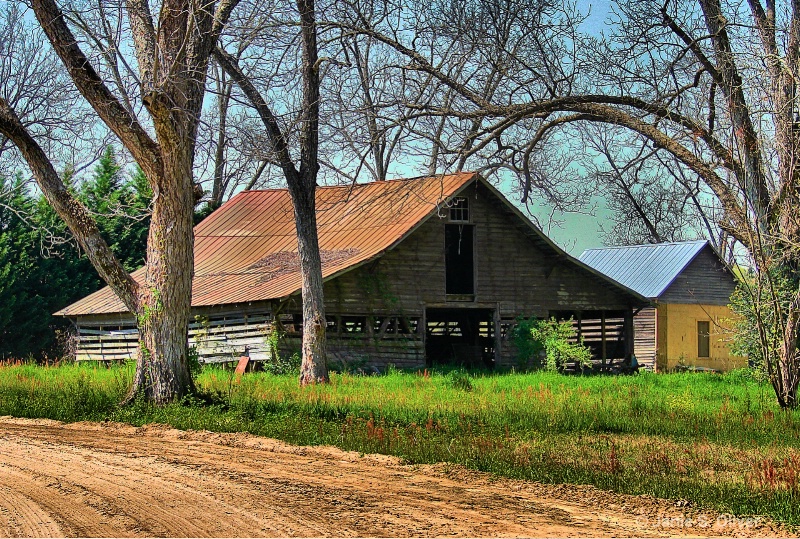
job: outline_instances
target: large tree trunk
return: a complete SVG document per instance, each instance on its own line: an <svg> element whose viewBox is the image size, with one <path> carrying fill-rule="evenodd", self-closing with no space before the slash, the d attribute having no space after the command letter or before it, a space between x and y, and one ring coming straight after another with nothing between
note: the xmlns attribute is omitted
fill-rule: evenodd
<svg viewBox="0 0 800 539"><path fill-rule="evenodd" d="M326 350L326 324L321 263L315 213L315 203L317 172L319 168L318 157L320 84L314 0L298 0L297 4L300 15L303 65L303 111L302 116L303 128L300 135L301 163L298 178L287 178L294 203L299 255L301 263L304 324L302 352L303 356L300 379L301 385L328 381Z"/></svg>
<svg viewBox="0 0 800 539"><path fill-rule="evenodd" d="M194 390L187 355L187 331L191 308L191 292L193 272L193 210L195 200L191 186L192 148L175 148L165 166L164 177L155 182L154 203L148 240L145 284L140 290L141 311L137 319L140 338L139 359L129 399L141 395L150 402L164 404L180 398Z"/></svg>
<svg viewBox="0 0 800 539"><path fill-rule="evenodd" d="M81 49L80 42L72 33L55 0L31 0L37 19L76 87L102 120L118 137L144 171L153 190L153 211L148 240L145 282L141 286L134 282L113 256L83 207L69 195L46 157L19 125L13 114L0 115L0 128L15 135L14 142L23 151L48 198L73 231L94 265L136 318L140 334L140 346L136 374L128 399L142 395L150 402L163 404L181 397L193 389L187 355L187 332L190 313L193 269L193 210L197 193L193 183L193 163L198 124L202 108L209 57L238 0L211 0L198 4L182 0L162 0L156 25L147 0L129 0L125 6L139 68L142 102L152 118L156 141L140 124L133 112L122 104Z"/></svg>
<svg viewBox="0 0 800 539"><path fill-rule="evenodd" d="M317 231L315 201L317 172L319 167L317 159L319 94L319 79L317 71L316 40L314 26L313 3L302 1L298 4L303 22L304 72L304 88L302 130L300 138L301 154L301 165L298 171L289 152L287 140L276 117L251 80L247 78L239 67L235 58L219 47L215 52L215 57L221 66L241 88L261 118L286 179L294 210L302 279L302 296L304 320L301 375L299 380L302 385L328 381L326 359L326 322L324 310L322 273Z"/></svg>
<svg viewBox="0 0 800 539"><path fill-rule="evenodd" d="M315 191L313 187L309 191L293 193L294 207L302 281L303 326L302 347L302 361L300 377L300 385L328 382L328 375L326 357L326 324L322 272L315 213Z"/></svg>

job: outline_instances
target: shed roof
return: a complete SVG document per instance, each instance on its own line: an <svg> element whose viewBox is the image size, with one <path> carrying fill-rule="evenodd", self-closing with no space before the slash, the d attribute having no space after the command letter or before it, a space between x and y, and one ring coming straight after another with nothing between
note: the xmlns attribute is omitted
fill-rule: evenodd
<svg viewBox="0 0 800 539"><path fill-rule="evenodd" d="M655 299L662 295L667 289L704 248L713 249L706 240L628 246L588 249L580 255L579 260L648 298Z"/></svg>
<svg viewBox="0 0 800 539"><path fill-rule="evenodd" d="M301 281L292 201L286 189L241 192L195 227L195 272L192 291L192 307L199 307L243 303L283 298L299 292ZM605 285L621 290L635 301L643 301L642 297L565 254L479 175L473 172L420 178L318 188L316 197L318 233L324 279L327 280L376 258L395 246L429 218L439 212L448 199L478 181L490 190L507 210L525 222L519 222L538 245L579 266ZM128 311L108 286L55 313L64 316L122 313ZM132 273L137 282L143 281L144 269Z"/></svg>

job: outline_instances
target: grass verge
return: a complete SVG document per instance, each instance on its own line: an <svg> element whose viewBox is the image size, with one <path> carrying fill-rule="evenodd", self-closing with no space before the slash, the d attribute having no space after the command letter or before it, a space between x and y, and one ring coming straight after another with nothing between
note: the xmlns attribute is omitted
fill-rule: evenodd
<svg viewBox="0 0 800 539"><path fill-rule="evenodd" d="M196 382L203 396L161 408L142 403L118 408L132 375L131 367L97 368L82 366L43 367L16 366L0 368L0 415L47 418L69 422L110 420L133 424L162 423L181 429L202 429L224 432L246 432L306 445L327 444L354 451L396 455L411 463L449 462L508 477L555 483L591 484L619 492L688 500L696 505L739 515L764 515L792 525L800 525L800 411L787 412L777 409L770 388L751 379L746 373L575 377L543 373L475 375L394 372L377 378L334 374L330 385L299 388L295 377L257 373L238 378L223 370L206 369Z"/></svg>

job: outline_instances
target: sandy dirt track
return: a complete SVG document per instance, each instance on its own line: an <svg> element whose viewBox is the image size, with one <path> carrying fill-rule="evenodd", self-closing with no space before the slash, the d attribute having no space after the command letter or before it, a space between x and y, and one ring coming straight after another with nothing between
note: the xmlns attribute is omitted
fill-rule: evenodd
<svg viewBox="0 0 800 539"><path fill-rule="evenodd" d="M764 522L738 521L708 513L697 513L666 500L618 495L583 486L553 486L506 480L452 466L409 466L392 457L359 454L328 447L299 447L251 435L180 431L161 426L132 427L123 425L86 423L66 424L45 420L26 420L0 417L0 536L564 536L630 536L783 535L784 531Z"/></svg>

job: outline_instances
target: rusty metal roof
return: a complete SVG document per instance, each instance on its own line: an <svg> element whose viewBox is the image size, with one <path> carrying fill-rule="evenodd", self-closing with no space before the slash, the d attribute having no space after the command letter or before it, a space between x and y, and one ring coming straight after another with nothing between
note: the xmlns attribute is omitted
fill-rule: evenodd
<svg viewBox="0 0 800 539"><path fill-rule="evenodd" d="M195 227L195 273L192 292L192 307L213 306L282 298L300 291L301 283L293 209L288 190L249 191L239 193ZM324 279L329 279L344 271L373 259L400 242L428 217L434 214L443 202L479 177L472 172L449 175L318 188L316 198L318 231ZM126 308L108 286L55 313L64 316L70 316L127 312ZM132 273L139 283L144 280L144 269Z"/></svg>

